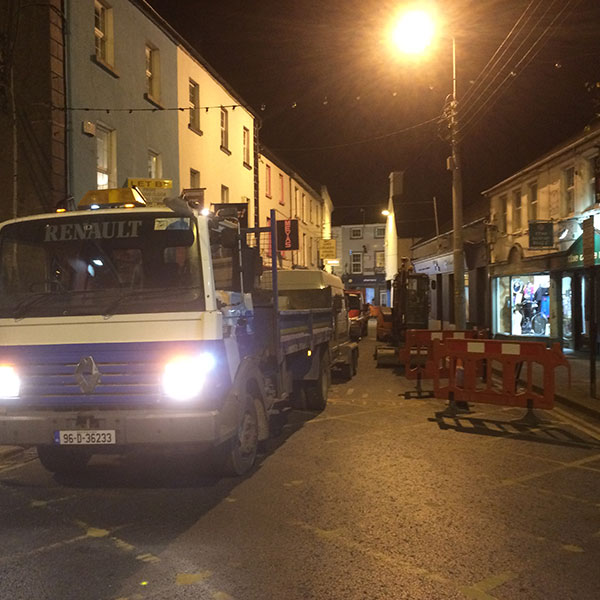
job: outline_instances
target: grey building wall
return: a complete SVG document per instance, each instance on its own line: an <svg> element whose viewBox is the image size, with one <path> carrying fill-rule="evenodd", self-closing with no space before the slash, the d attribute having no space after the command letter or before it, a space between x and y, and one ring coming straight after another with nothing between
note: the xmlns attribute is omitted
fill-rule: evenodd
<svg viewBox="0 0 600 600"><path fill-rule="evenodd" d="M80 108L126 109L135 108L156 109L155 105L143 98L146 90L145 65L145 44L149 43L158 49L160 54L160 102L163 107L177 107L177 44L164 33L137 7L128 0L115 0L111 3L114 19L114 74L103 68L92 59L95 53L94 24L94 3L77 0L66 0L68 31L67 39L68 103L71 107ZM150 149L160 154L162 165L162 178L173 179L173 192L178 193L180 189L179 175L177 111L160 111L132 112L112 111L72 111L68 113L70 137L70 190L77 202L86 191L96 188L96 138L83 133L82 125L85 120L116 130L116 148L117 186L124 187L127 177L148 177L148 153Z"/></svg>

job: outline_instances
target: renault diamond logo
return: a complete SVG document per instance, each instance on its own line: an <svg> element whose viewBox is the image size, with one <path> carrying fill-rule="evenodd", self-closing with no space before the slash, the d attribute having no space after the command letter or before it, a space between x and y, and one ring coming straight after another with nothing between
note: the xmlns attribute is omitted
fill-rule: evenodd
<svg viewBox="0 0 600 600"><path fill-rule="evenodd" d="M100 372L92 356L82 357L75 370L75 379L79 385L82 392L88 394L93 392L100 381Z"/></svg>

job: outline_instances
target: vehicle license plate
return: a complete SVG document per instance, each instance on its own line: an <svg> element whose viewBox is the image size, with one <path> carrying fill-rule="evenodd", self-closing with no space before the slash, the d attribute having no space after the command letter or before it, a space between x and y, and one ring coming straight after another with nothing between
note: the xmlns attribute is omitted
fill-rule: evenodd
<svg viewBox="0 0 600 600"><path fill-rule="evenodd" d="M54 443L61 445L93 445L116 444L116 439L115 430L61 430L54 433Z"/></svg>

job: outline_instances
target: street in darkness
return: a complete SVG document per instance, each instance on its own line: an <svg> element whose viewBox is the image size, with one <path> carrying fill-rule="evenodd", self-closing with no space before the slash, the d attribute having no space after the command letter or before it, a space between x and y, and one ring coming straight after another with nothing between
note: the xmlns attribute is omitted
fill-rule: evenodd
<svg viewBox="0 0 600 600"><path fill-rule="evenodd" d="M404 399L403 393L415 386L391 369L377 369L373 359L374 339L362 340L359 373L351 382L334 381L324 413L294 412L280 436L272 440L249 477L217 479L199 468L198 456L142 454L125 457L95 457L84 474L75 478L55 477L41 468L34 450L5 458L0 466L0 598L4 600L85 599L89 600L196 599L228 600L303 599L563 599L591 600L598 598L600 550L600 427L558 408L542 415L546 421L536 428L519 423L523 410L481 405L458 417L444 417L445 402L434 399Z"/></svg>

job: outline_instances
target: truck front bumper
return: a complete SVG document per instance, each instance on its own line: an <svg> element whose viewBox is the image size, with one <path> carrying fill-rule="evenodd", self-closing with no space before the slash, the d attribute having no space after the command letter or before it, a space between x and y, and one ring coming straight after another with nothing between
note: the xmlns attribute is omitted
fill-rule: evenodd
<svg viewBox="0 0 600 600"><path fill-rule="evenodd" d="M54 444L54 432L62 430L116 430L116 445L153 444L159 445L188 443L211 444L225 440L230 432L222 431L218 411L176 411L124 410L108 411L49 412L45 411L0 412L0 445L29 445Z"/></svg>

